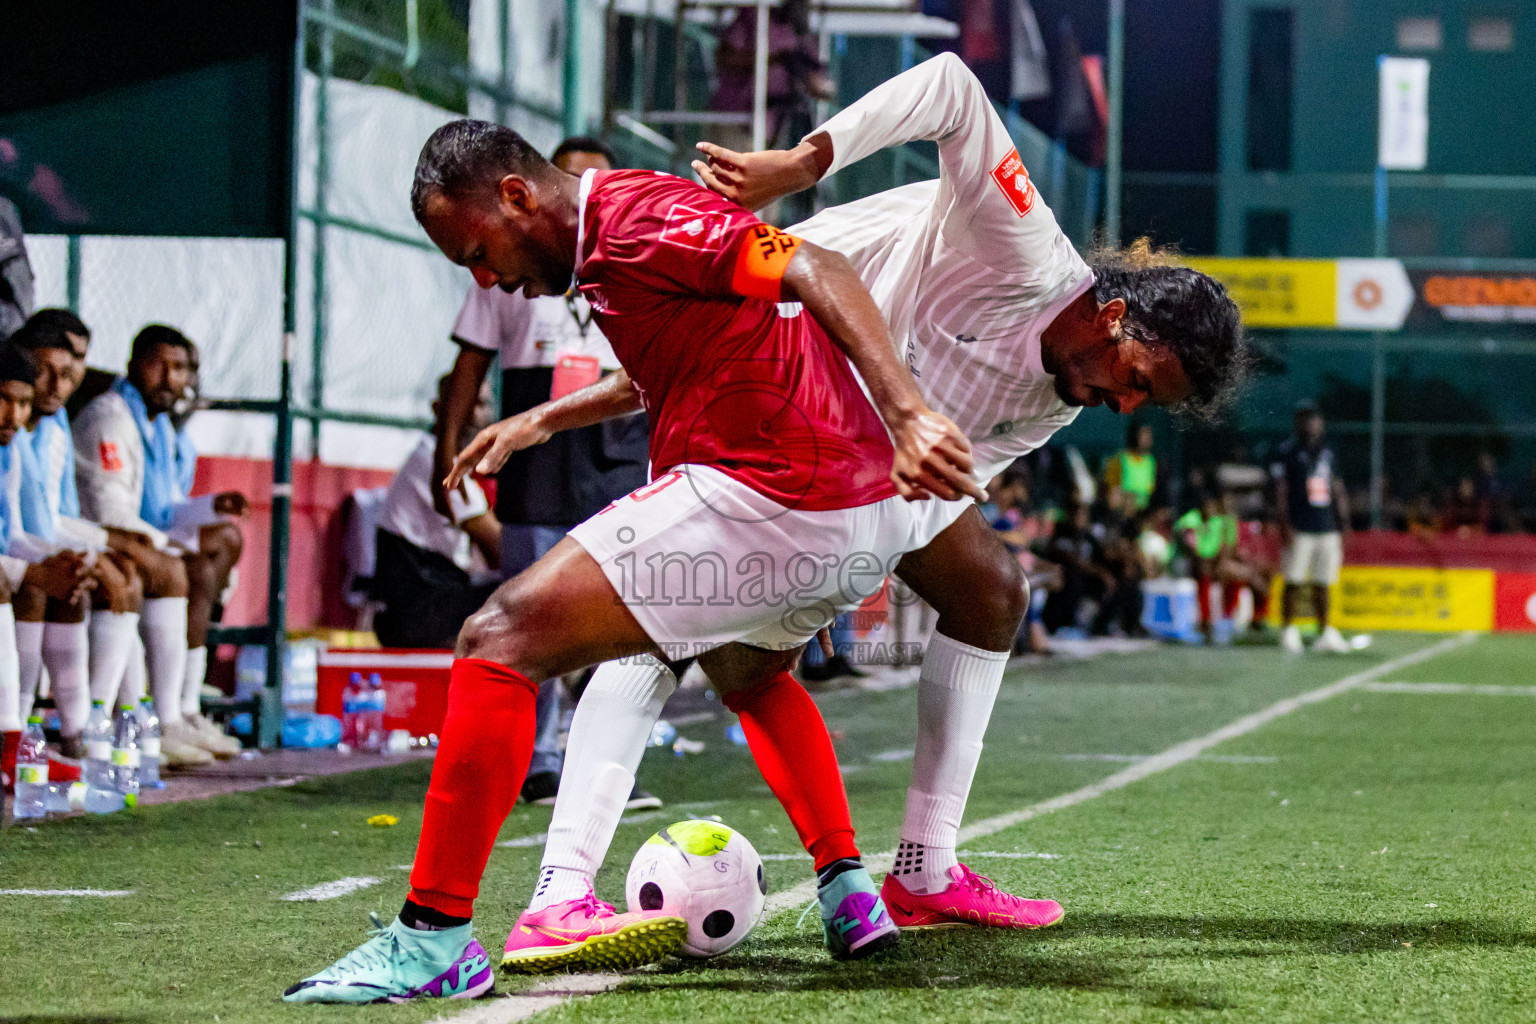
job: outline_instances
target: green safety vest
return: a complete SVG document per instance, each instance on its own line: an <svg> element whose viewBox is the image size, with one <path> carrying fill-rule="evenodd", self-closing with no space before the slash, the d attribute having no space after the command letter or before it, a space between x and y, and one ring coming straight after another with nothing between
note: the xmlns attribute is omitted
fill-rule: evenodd
<svg viewBox="0 0 1536 1024"><path fill-rule="evenodd" d="M1150 454L1141 455L1124 449L1117 455L1120 465L1120 488L1132 497L1137 508L1141 509L1147 506L1154 490L1156 475L1156 467L1155 458Z"/></svg>
<svg viewBox="0 0 1536 1024"><path fill-rule="evenodd" d="M1195 509L1188 512L1175 523L1175 529L1181 534L1186 531L1194 531L1196 539L1195 553L1203 558L1211 558L1219 554L1224 546L1235 546L1238 539L1237 523L1235 517L1227 515L1217 515L1208 520L1204 519L1199 510Z"/></svg>

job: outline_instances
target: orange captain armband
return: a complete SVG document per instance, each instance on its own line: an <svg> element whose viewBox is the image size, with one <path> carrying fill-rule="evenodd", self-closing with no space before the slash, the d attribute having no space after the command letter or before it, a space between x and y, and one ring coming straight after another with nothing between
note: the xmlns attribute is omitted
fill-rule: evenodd
<svg viewBox="0 0 1536 1024"><path fill-rule="evenodd" d="M746 233L738 250L731 285L731 290L740 296L778 302L780 298L782 279L788 264L801 243L800 239L767 224L757 224Z"/></svg>

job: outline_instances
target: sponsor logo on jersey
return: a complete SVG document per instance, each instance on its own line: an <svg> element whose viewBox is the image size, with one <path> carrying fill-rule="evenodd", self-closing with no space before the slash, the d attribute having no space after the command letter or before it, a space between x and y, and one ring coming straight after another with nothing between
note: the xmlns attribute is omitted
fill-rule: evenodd
<svg viewBox="0 0 1536 1024"><path fill-rule="evenodd" d="M102 470L109 472L118 472L123 470L124 466L115 442L103 441L99 445L99 454Z"/></svg>
<svg viewBox="0 0 1536 1024"><path fill-rule="evenodd" d="M705 252L719 250L723 243L726 230L730 222L728 214L720 211L702 211L683 203L676 203L669 209L660 238L662 242L682 248Z"/></svg>
<svg viewBox="0 0 1536 1024"><path fill-rule="evenodd" d="M991 177L1020 217L1024 216L1031 210L1036 200L1037 193L1015 148L991 171Z"/></svg>

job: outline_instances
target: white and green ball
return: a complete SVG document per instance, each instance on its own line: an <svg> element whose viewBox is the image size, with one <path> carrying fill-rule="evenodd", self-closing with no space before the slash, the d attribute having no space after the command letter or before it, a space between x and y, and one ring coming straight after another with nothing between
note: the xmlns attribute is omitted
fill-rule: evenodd
<svg viewBox="0 0 1536 1024"><path fill-rule="evenodd" d="M707 958L726 952L744 939L760 919L765 905L766 885L761 858L746 837L718 821L688 820L664 828L642 845L632 861L626 881L626 897L629 910L660 910L685 919L689 932L680 952L690 957Z"/></svg>

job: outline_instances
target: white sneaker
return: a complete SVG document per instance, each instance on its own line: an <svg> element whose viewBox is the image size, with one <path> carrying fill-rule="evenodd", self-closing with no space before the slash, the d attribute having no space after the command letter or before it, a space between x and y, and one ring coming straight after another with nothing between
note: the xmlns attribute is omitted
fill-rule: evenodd
<svg viewBox="0 0 1536 1024"><path fill-rule="evenodd" d="M209 764L214 760L213 754L189 739L192 734L185 722L166 723L162 726L161 757L162 765L169 769L192 767Z"/></svg>
<svg viewBox="0 0 1536 1024"><path fill-rule="evenodd" d="M1289 654L1299 654L1304 652L1304 646L1299 629L1296 625L1285 626L1281 634L1280 643L1282 650Z"/></svg>
<svg viewBox="0 0 1536 1024"><path fill-rule="evenodd" d="M241 743L234 737L230 736L200 713L192 716L184 716L184 720L194 731L198 738L197 745L208 751L216 757L223 759L233 758L239 754L242 748Z"/></svg>
<svg viewBox="0 0 1536 1024"><path fill-rule="evenodd" d="M215 755L194 725L184 719L177 722L162 725L162 748L169 744L201 751L207 755L207 760L194 759L191 763L204 764L211 762Z"/></svg>
<svg viewBox="0 0 1536 1024"><path fill-rule="evenodd" d="M1327 626L1313 643L1312 648L1314 652L1339 654L1350 653L1353 649L1351 644L1345 640L1336 628L1332 626Z"/></svg>

